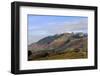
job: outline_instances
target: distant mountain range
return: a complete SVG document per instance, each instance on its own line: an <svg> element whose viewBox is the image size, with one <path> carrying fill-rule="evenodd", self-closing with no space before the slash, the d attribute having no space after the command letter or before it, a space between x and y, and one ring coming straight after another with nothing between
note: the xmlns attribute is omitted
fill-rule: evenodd
<svg viewBox="0 0 100 76"><path fill-rule="evenodd" d="M29 56L29 59L33 58L46 56L52 54L58 54L63 53L67 51L77 50L78 51L87 51L87 35L88 37L87 33L84 33L81 32L77 33L67 33L57 34L52 36L48 36L44 38L39 40L38 42L30 44L28 47L28 51L30 51L31 52Z"/></svg>

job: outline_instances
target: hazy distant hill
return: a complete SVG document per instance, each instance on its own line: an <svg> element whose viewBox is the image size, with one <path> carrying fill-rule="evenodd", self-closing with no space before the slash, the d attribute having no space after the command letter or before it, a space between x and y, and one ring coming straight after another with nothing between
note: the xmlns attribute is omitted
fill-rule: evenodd
<svg viewBox="0 0 100 76"><path fill-rule="evenodd" d="M35 43L30 44L28 47L28 49L31 53L29 56L29 60L46 59L44 58L49 59L61 59L58 57L62 57L63 59L62 54L65 58L69 55L65 56L64 56L65 54L63 53L69 54L66 52L70 52L70 54L72 54L74 56L72 53L74 50L75 54L80 54L80 52L84 53L83 52L87 53L87 34L85 33L78 32L80 33L67 33L57 34L53 36L49 36L42 39ZM73 58L75 57L71 57L69 58ZM80 58L82 58L81 56Z"/></svg>

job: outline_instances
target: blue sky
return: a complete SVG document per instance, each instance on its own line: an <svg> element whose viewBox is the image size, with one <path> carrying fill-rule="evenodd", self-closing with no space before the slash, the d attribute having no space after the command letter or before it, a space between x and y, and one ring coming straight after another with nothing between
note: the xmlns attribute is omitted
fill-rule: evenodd
<svg viewBox="0 0 100 76"><path fill-rule="evenodd" d="M28 44L32 44L30 43L36 42L42 38L43 38L50 35L58 34L68 32L82 32L87 33L88 29L88 17L73 16L51 16L47 15L49 16L45 15L28 15Z"/></svg>

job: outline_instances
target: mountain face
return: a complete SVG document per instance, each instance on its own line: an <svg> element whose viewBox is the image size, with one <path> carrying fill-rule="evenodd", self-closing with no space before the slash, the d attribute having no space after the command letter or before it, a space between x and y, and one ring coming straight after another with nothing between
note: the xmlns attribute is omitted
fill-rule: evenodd
<svg viewBox="0 0 100 76"><path fill-rule="evenodd" d="M28 52L29 50L32 54L29 58L29 59L34 58L40 57L47 56L51 54L58 54L63 53L69 51L74 51L72 50L76 51L74 50L79 51L87 51L87 34L81 33L65 33L61 34L57 34L53 36L49 36L42 39L35 43L30 44L28 47Z"/></svg>

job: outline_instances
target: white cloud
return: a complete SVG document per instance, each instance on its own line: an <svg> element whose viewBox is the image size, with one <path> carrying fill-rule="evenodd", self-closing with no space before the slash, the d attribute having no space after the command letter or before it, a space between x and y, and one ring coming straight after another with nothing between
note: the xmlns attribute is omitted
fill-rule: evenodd
<svg viewBox="0 0 100 76"><path fill-rule="evenodd" d="M29 31L28 35L29 39L28 41L29 43L38 41L40 39L47 36L61 33L70 32L81 32L79 31L84 32L86 33L88 29L88 19L84 18L86 19L81 19L77 21L73 22L66 22L68 21L64 22L49 22L51 23L48 22L46 26L42 26L42 23L41 26L34 26L34 24L31 28L30 26L28 33Z"/></svg>

